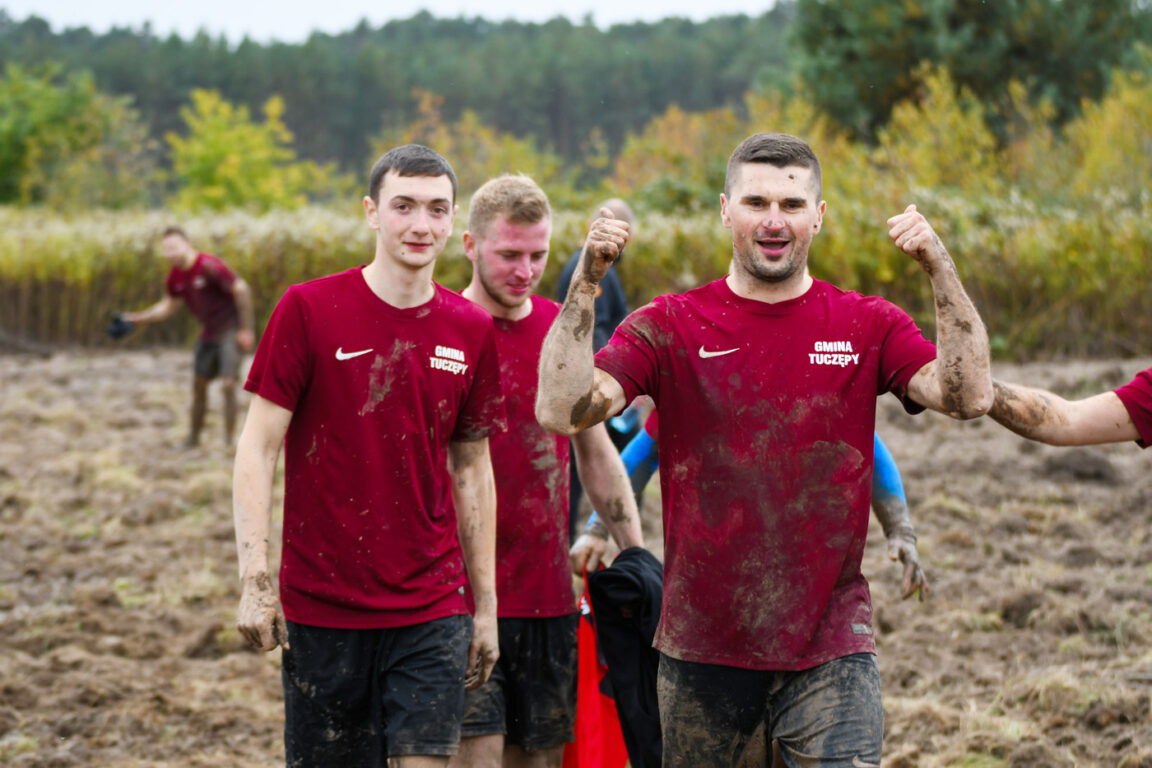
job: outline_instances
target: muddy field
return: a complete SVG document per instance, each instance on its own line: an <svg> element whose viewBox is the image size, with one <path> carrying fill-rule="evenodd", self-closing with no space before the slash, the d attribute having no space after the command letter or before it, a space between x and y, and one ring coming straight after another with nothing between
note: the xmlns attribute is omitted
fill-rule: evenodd
<svg viewBox="0 0 1152 768"><path fill-rule="evenodd" d="M269 766L283 763L278 657L247 651L232 626L237 595L230 509L231 455L221 444L215 391L204 448L183 452L190 353L168 350L0 356L0 766ZM889 563L876 525L865 566L872 581L887 712L885 766L1152 766L1152 541L1149 532L1151 455L1131 445L1061 450L1027 443L986 420L960 424L932 414L909 418L892 398L883 399L877 426L902 469L934 594L928 603L898 602L898 567ZM1148 360L995 367L1000 378L1042 384L1068 394L1088 394L1123 383ZM650 506L649 533L660 536Z"/></svg>

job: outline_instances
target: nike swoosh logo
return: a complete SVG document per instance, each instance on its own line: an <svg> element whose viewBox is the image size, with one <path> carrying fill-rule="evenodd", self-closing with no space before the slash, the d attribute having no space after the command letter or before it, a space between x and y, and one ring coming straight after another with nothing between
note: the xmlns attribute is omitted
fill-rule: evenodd
<svg viewBox="0 0 1152 768"><path fill-rule="evenodd" d="M342 361L347 360L367 354L374 350L371 348L353 352L349 352L347 353L343 352L342 347L337 349L335 355L336 359Z"/></svg>
<svg viewBox="0 0 1152 768"><path fill-rule="evenodd" d="M710 351L701 346L698 351L699 357L704 359L722 356L730 354L740 350L740 348L736 348L724 350Z"/></svg>

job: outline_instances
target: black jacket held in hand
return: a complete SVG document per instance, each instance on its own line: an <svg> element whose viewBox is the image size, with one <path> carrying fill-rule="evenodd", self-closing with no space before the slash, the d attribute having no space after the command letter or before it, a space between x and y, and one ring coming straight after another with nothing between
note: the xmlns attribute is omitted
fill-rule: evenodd
<svg viewBox="0 0 1152 768"><path fill-rule="evenodd" d="M661 612L663 568L659 560L646 548L632 547L621 552L609 567L587 575L588 593L594 615L598 647L608 667L607 675L612 686L626 748L632 768L659 768L662 758L662 742L657 697L658 652L651 646Z"/></svg>

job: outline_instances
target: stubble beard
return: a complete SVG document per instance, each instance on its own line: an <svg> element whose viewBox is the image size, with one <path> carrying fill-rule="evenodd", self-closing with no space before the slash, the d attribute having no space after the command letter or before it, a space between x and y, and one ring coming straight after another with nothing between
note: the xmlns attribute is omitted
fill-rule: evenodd
<svg viewBox="0 0 1152 768"><path fill-rule="evenodd" d="M522 300L514 300L503 295L491 284L484 269L479 269L478 274L481 286L487 295L496 303L508 309L515 309L524 305L531 297L531 290Z"/></svg>
<svg viewBox="0 0 1152 768"><path fill-rule="evenodd" d="M786 282L804 271L804 260L794 251L788 254L783 260L776 262L765 262L753 248L743 251L737 250L737 260L749 276L758 281L771 284L777 284Z"/></svg>

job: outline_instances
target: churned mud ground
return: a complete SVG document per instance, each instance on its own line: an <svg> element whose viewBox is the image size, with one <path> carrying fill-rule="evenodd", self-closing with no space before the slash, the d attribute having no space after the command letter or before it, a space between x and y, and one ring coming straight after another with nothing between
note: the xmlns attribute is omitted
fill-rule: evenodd
<svg viewBox="0 0 1152 768"><path fill-rule="evenodd" d="M190 351L165 350L0 355L0 766L250 766L283 765L278 655L247 651L232 626L237 595L230 507L231 455L221 445L216 391L204 447L184 452ZM882 399L877 427L901 466L934 595L926 603L898 601L899 567L889 563L879 527L874 525L865 567L872 582L886 711L885 766L1152 766L1152 563L1150 454L1131 444L1087 449L1057 449L1027 443L987 420L959 424L932 413L910 418L891 397ZM1149 360L996 365L996 375L1082 396L1124 383ZM658 551L659 526L652 487L646 527Z"/></svg>

